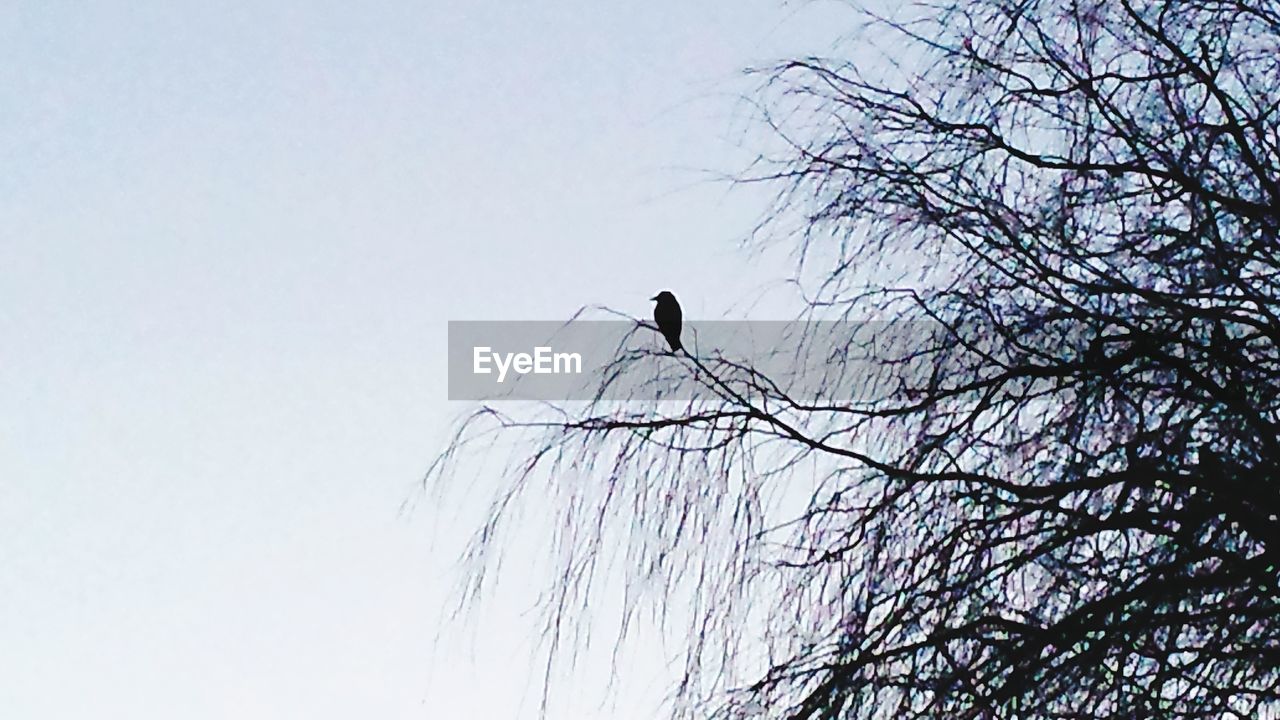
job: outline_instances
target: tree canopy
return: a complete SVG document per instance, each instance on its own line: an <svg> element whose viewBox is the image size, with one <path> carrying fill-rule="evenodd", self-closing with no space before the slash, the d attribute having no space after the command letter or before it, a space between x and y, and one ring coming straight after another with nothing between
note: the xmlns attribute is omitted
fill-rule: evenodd
<svg viewBox="0 0 1280 720"><path fill-rule="evenodd" d="M1263 2L1058 2L975 0L914 5L910 16L872 19L854 40L892 38L894 56L873 64L860 53L785 61L763 74L760 107L785 148L742 179L777 184L779 200L760 242L793 243L798 274L809 278L807 318L874 319L905 328L906 343L847 345L830 383L860 383L855 357L873 360L891 391L867 396L835 392L824 402L790 396L739 359L688 357L712 394L680 406L576 405L531 422L484 409L464 425L451 452L500 432L532 431L533 444L474 546L482 554L522 493L547 496L557 509L558 573L548 600L548 632L556 634L589 597L598 561L612 558L630 579L623 620L645 607L680 602L692 619L677 714L731 718L1280 718L1280 116L1280 4Z"/></svg>

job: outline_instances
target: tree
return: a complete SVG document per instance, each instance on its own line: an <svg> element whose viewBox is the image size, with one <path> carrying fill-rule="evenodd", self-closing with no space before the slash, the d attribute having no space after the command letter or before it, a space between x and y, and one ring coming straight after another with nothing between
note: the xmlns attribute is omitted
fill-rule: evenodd
<svg viewBox="0 0 1280 720"><path fill-rule="evenodd" d="M874 18L861 41L893 34L898 54L875 69L838 59L808 58L783 63L766 73L762 108L787 150L750 179L779 183L779 203L762 236L795 243L799 277L816 277L810 317L892 318L913 339L874 356L894 391L838 404L793 398L740 362L722 356L689 360L714 395L676 408L593 404L534 421L512 419L487 408L464 425L447 459L485 427L534 431L537 443L477 541L482 552L521 491L549 491L557 506L561 570L547 606L553 636L591 594L598 561L620 558L631 582L624 621L644 605L685 604L693 618L678 711L703 717L854 718L1280 718L1280 229L1280 4L1262 2L1060 2L969 0L927 5L914 18ZM798 235L782 232L792 217L802 218Z"/></svg>

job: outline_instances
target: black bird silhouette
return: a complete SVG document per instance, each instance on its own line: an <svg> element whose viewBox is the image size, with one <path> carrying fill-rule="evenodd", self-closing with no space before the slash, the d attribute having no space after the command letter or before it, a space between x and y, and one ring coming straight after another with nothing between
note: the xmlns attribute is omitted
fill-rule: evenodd
<svg viewBox="0 0 1280 720"><path fill-rule="evenodd" d="M669 291L663 291L650 299L657 303L654 309L654 319L660 333L664 336L673 352L680 351L682 347L680 337L682 326L682 313L680 305L673 294Z"/></svg>

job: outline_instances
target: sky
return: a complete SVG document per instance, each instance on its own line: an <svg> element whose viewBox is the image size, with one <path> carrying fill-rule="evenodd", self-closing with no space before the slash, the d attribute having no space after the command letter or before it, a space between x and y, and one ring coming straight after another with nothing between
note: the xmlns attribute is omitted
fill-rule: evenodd
<svg viewBox="0 0 1280 720"><path fill-rule="evenodd" d="M657 289L675 289L689 317L730 318L788 269L753 259L735 247L763 212L769 189L731 187L700 170L733 172L749 160L758 133L737 94L751 87L738 70L791 54L820 53L851 14L843 5L753 0L617 4L540 0L525 2L75 2L14 0L0 5L0 596L0 714L7 718L522 718L538 716L541 670L531 665L533 578L514 577L500 594L460 622L441 618L458 580L454 559L475 519L466 509L427 507L420 478L469 404L446 401L445 350L447 320L565 319L581 306L601 304L644 316ZM652 717L665 689L660 664L638 660L609 707L598 704L606 672L590 667L568 678L549 718Z"/></svg>

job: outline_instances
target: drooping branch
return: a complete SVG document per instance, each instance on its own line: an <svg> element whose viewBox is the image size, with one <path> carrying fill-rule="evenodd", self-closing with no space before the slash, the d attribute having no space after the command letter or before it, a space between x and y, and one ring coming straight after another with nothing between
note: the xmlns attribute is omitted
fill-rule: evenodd
<svg viewBox="0 0 1280 720"><path fill-rule="evenodd" d="M505 432L534 433L475 546L489 547L520 494L549 497L559 573L547 599L548 628L555 637L593 596L599 562L621 561L628 584L624 626L643 608L688 610L681 710L689 717L870 718L1280 717L1280 193L1280 9L1269 3L1010 2L970 0L925 6L920 17L872 25L900 37L904 59L880 72L865 62L812 58L781 63L765 82L767 123L783 137L783 157L755 179L781 183L778 217L803 216L798 260L825 262L805 317L892 318L896 341L808 344L824 354L826 392L802 396L747 357L672 355L663 372L696 379L705 392L693 400L651 408L594 402L526 420L481 413ZM896 273L890 282L871 271L888 266Z"/></svg>

